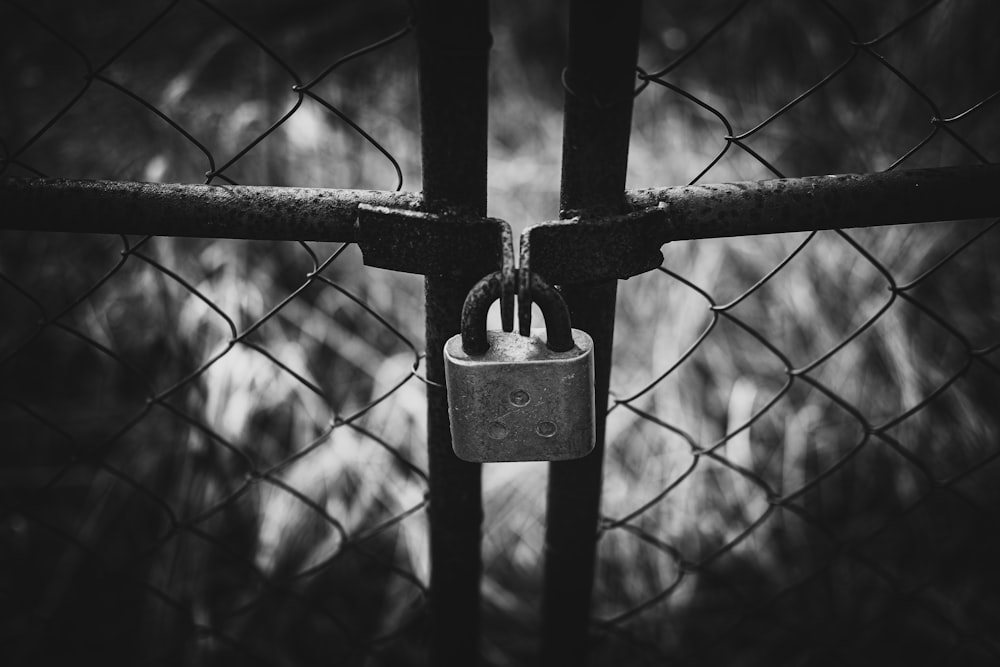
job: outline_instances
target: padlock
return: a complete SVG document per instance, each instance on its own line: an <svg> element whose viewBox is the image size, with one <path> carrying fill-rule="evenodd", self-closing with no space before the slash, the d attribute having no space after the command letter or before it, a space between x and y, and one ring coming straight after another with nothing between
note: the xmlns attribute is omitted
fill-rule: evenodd
<svg viewBox="0 0 1000 667"><path fill-rule="evenodd" d="M469 293L462 311L462 332L445 342L444 357L452 441L455 454L463 460L478 462L560 460L579 458L589 453L595 445L594 373L593 341L586 332L571 328L568 308L559 293L532 274L532 298L545 316L546 328L531 328L529 336L514 332L486 330L486 315L489 307L500 295L501 276L498 272L481 280Z"/></svg>

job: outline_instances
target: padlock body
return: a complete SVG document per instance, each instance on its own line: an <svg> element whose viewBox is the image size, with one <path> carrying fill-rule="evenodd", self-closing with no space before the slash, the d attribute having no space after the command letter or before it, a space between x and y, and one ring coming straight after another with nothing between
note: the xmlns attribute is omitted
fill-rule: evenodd
<svg viewBox="0 0 1000 667"><path fill-rule="evenodd" d="M455 454L463 460L479 462L560 460L579 458L590 452L595 444L594 375L593 341L586 332L572 329L575 348L565 352L553 352L546 347L546 328L531 330L531 336L522 336L515 332L487 331L490 348L482 355L467 355L463 349L461 335L454 336L445 343L444 356L452 439Z"/></svg>

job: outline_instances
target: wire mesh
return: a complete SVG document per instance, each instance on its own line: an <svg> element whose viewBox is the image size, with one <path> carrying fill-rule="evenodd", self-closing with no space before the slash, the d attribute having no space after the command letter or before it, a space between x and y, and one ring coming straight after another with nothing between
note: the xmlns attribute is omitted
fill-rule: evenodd
<svg viewBox="0 0 1000 667"><path fill-rule="evenodd" d="M382 663L420 649L427 576L425 410L419 278L366 270L354 245L6 232L0 238L0 417L4 433L0 483L0 561L3 565L0 645L6 664L47 664L81 657L113 664L227 664L237 659L255 664ZM398 189L417 169L410 108L416 95L410 8L405 2L334 8L305 1L281 5L176 1L148 7L122 3L4 3L0 8L4 61L0 113L3 175Z"/></svg>
<svg viewBox="0 0 1000 667"><path fill-rule="evenodd" d="M864 664L994 664L1000 654L996 505L1000 318L993 261L1000 238L993 220L676 243L666 248L663 267L627 284L619 307L594 623L601 659L630 654L637 664ZM996 43L989 36L998 11L987 3L746 2L648 6L638 85L630 187L661 184L666 172L679 184L987 162L997 159Z"/></svg>
<svg viewBox="0 0 1000 667"><path fill-rule="evenodd" d="M113 662L405 662L412 658L425 590L422 344L415 282L364 272L352 247L4 232L1 242L0 418L7 434L2 472L3 653L16 665L87 655ZM628 282L620 302L596 606L596 661L743 663L986 662L996 660L995 416L997 317L992 260L997 231L987 222L673 244L661 271ZM333 7L304 1L292 3L167 2L150 9L107 3L0 3L2 174L393 189L416 172L410 7L400 3ZM631 154L630 187L991 161L997 159L996 10L989 3L717 2L682 7L647 3ZM516 665L530 650L540 546L541 467L496 466L486 476L485 660ZM558 115L538 111L540 95L502 91L495 101L493 191L518 195L498 204L524 218L543 178L556 177ZM530 30L535 53L493 73L504 86L522 76L558 86L548 74L557 22L540 5L497 27L501 47Z"/></svg>

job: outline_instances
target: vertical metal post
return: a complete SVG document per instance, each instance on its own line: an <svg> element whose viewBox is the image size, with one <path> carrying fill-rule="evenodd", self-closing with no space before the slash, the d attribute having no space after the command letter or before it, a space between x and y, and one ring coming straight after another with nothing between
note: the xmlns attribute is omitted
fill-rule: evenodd
<svg viewBox="0 0 1000 667"><path fill-rule="evenodd" d="M428 441L430 488L430 602L431 624L429 665L475 665L479 659L482 498L481 493L481 465L460 461L453 453L449 428L442 353L445 340L460 330L460 314L465 295L481 275L463 274L425 277L427 377L434 384L428 385ZM425 210L483 217L486 212L486 175L489 23L487 0L419 0L417 7L423 193Z"/></svg>
<svg viewBox="0 0 1000 667"><path fill-rule="evenodd" d="M570 5L568 65L565 74L566 91L564 111L563 164L561 187L561 217L568 217L583 211L594 214L618 213L628 209L624 195L640 15L640 0L611 3L594 0L573 0ZM580 460L550 463L542 618L541 664L584 665L588 649L588 628L594 575L596 536L602 480L606 415L617 284L613 281L564 287L574 326L589 331L595 342L595 393L597 413L597 445L590 455ZM545 267L531 267L543 273Z"/></svg>

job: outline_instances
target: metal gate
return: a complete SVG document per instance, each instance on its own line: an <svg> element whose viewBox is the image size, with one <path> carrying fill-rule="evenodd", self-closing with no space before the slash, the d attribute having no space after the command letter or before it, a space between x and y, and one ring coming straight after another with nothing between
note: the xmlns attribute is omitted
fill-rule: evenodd
<svg viewBox="0 0 1000 667"><path fill-rule="evenodd" d="M5 231L0 269L9 324L0 349L7 442L3 496L8 573L3 640L19 665L90 652L109 662L148 661L302 663L323 660L511 664L537 652L542 664L683 659L717 664L890 661L887 655L988 664L998 658L995 490L998 307L991 261L1000 174L988 118L1000 91L976 87L945 113L915 75L896 63L937 20L951 38L967 29L981 63L992 49L965 9L934 1L914 10L820 1L792 9L748 1L684 8L587 1L569 3L559 220L530 226L516 243L509 224L487 216L490 17L487 3L429 0L400 8L383 33L337 36L358 47L322 67L294 45L301 32L336 29L339 10L302 3L302 15L275 16L223 2L171 3L140 19L121 45L100 45L101 19L79 44L52 12L7 2L7 29L38 34L10 42L10 88L27 96L58 54L84 72L34 131L4 149L0 225ZM483 469L453 456L440 351L458 329L462 301L478 278L500 268L513 303L515 264L561 287L576 327L590 332L596 348L597 448L582 460L549 464L539 617L526 609L515 583L483 612L484 568L516 583L516 559L483 563ZM866 118L826 93L860 68L876 68L931 120L926 132L870 173L786 178L779 168L783 149L807 164L795 115L804 104L827 104L856 129ZM207 167L204 185L54 179L30 159L88 104L95 119L108 95L127 100ZM400 190L407 170L337 95L332 76L402 44L412 44L419 64L421 193ZM308 139L318 113L353 132L344 152L367 146L396 175L397 191L237 185L271 175L240 168L283 131L298 160L325 158ZM767 25L803 21L774 73L814 78L742 133L730 116L752 102L711 92L689 70L727 38L745 59ZM651 99L668 116L717 127L718 152L681 186L625 189L634 107ZM284 87L284 101L240 105L232 147L211 146L188 127L224 88L197 75L228 59L265 89ZM195 65L155 93L135 74L158 30L196 19L225 27L198 38ZM358 246L366 266L424 276L424 355L408 323L392 319L394 295L348 277L350 243ZM767 235L719 253L714 272L686 276L681 269L705 239ZM426 453L415 452L406 432L424 423L393 421L420 387L426 387ZM710 184L712 171L743 159L771 179ZM617 312L618 281L639 276L640 313ZM175 242L159 247L154 236L290 242L279 247ZM843 230L935 221L952 222L895 236ZM337 345L400 360L368 372ZM640 46L654 42L673 58L660 69L641 67ZM271 286L245 295L224 280L232 269ZM632 374L612 393L612 360L625 346ZM101 271L71 269L76 252L105 258ZM141 172L157 181L175 160L158 154ZM86 159L56 148L41 152L52 165ZM309 361L330 354L325 366L346 379L319 378ZM894 253L920 255L917 275L901 269ZM816 56L818 76L794 67L802 51ZM803 282L809 274L841 276L839 285ZM693 400L712 418L700 422L683 411ZM665 332L653 326L656 309L677 326ZM82 618L91 600L105 624ZM293 327L287 318L298 308L310 316ZM729 362L713 366L713 354L726 347ZM788 134L761 140L787 120ZM875 344L857 343L884 327ZM426 509L429 537L417 521Z"/></svg>

